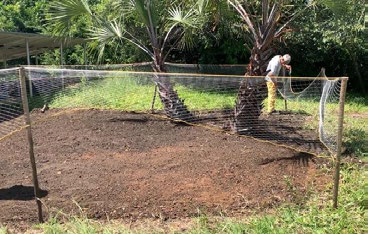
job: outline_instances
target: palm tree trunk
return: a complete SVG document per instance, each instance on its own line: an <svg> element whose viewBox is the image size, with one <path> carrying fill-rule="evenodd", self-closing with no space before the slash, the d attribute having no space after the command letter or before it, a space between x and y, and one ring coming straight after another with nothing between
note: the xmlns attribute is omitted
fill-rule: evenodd
<svg viewBox="0 0 368 234"><path fill-rule="evenodd" d="M154 81L158 90L159 96L162 103L164 107L164 110L167 116L173 119L183 120L184 121L189 122L193 121L193 116L184 103L184 100L179 98L179 96L176 90L174 90L173 86L168 76L164 76L159 74L154 74ZM167 72L164 62L160 59L156 59L153 63L153 70L158 73Z"/></svg>
<svg viewBox="0 0 368 234"><path fill-rule="evenodd" d="M239 89L237 97L232 125L232 130L238 133L245 133L249 132L253 130L255 126L259 125L259 118L262 113L264 99L267 97L267 88L266 81L261 78L254 78L250 77L244 79L241 83ZM268 61L272 52L272 49L264 51L257 49L259 48L254 47L251 54L250 62L247 69L246 76L260 76L265 75L267 65L267 61Z"/></svg>
<svg viewBox="0 0 368 234"><path fill-rule="evenodd" d="M263 106L263 101L267 94L267 89L266 82L258 80L251 78L245 78L241 83L239 89L235 107L234 114L234 118L232 126L233 130L238 133L244 133L252 131L259 123L259 118L262 112Z"/></svg>

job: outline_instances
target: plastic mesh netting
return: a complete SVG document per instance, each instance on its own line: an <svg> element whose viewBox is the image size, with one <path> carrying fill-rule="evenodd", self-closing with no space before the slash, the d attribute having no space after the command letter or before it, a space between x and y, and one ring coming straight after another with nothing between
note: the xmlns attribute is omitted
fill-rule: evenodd
<svg viewBox="0 0 368 234"><path fill-rule="evenodd" d="M129 64L124 69L113 67L120 70L99 70L107 67L93 67L98 70L85 69L85 66L69 68L26 67L26 76L28 87L29 100L31 108L54 109L86 108L113 109L146 113L213 128L219 130L235 133L313 153L336 152L337 120L341 78L328 78L323 75L316 77L277 77L277 85L278 93L275 105L277 111L271 114L267 113L268 98L266 83L264 77L249 77L230 75L193 74L200 70L193 70L195 66L180 66L175 72L188 72L184 73L164 73L160 74L148 72L150 64L144 64L143 72L137 72L139 65L134 71ZM22 126L17 117L21 115L18 73L17 69L3 71L0 86L2 90L1 103L1 115L4 120L0 126L0 131L4 136ZM206 69L210 73L217 70L215 65L208 65ZM5 120L3 116L9 116Z"/></svg>

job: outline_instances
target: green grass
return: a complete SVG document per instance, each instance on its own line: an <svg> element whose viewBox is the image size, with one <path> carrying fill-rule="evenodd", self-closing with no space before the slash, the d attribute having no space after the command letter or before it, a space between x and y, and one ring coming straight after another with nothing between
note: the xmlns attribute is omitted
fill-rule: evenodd
<svg viewBox="0 0 368 234"><path fill-rule="evenodd" d="M8 232L6 227L1 227L0 225L0 234L7 234Z"/></svg>
<svg viewBox="0 0 368 234"><path fill-rule="evenodd" d="M346 148L346 153L362 157L368 153L368 102L368 98L361 97L347 96L344 109L344 130L343 141ZM288 101L288 109L294 112L309 115L308 122L303 123L306 129L317 129L319 120L318 111L318 101L302 100L304 102ZM332 103L326 104L326 111L324 127L327 132L336 133L337 131L338 114L339 104L336 102ZM280 110L284 110L284 100L279 98L276 103L276 109Z"/></svg>
<svg viewBox="0 0 368 234"><path fill-rule="evenodd" d="M112 233L116 233L110 228L106 225L102 225L98 223L84 217L70 217L67 221L62 224L58 222L56 218L51 218L47 223L38 225L37 226L38 229L42 230L42 232L46 234L69 233L83 234Z"/></svg>
<svg viewBox="0 0 368 234"><path fill-rule="evenodd" d="M137 83L137 79L133 78L125 78L121 79L109 78L102 81L89 85L77 85L67 89L65 92L60 93L53 98L51 103L51 107L56 108L68 108L73 107L94 108L117 109L129 111L146 111L150 110L154 91L154 85L142 85ZM211 93L188 88L184 86L179 85L175 87L189 109L194 110L228 108L233 106L235 102L236 94L235 92L219 93L211 92ZM163 107L160 101L158 99L155 103L155 109L162 109Z"/></svg>

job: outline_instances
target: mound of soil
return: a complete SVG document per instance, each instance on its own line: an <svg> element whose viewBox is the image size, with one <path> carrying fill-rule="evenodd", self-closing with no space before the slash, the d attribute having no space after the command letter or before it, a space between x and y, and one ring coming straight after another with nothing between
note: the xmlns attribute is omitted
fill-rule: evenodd
<svg viewBox="0 0 368 234"><path fill-rule="evenodd" d="M34 124L33 130L38 171L45 213L55 210L62 210L68 213L79 212L78 204L88 216L96 218L123 218L136 219L145 217L170 218L189 217L202 213L235 216L256 208L266 208L284 202L299 202L311 184L322 184L326 177L318 172L316 160L310 155L243 137L214 131L199 127L187 126L141 114L114 111L78 110L47 118ZM0 223L10 223L37 220L36 207L32 192L32 180L28 152L28 146L24 130L0 142ZM40 119L54 113L50 111L44 114L34 112L32 117Z"/></svg>

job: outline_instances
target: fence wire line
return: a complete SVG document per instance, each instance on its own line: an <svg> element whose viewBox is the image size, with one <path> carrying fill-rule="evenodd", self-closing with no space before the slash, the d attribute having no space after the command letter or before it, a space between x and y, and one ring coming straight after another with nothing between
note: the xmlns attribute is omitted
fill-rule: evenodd
<svg viewBox="0 0 368 234"><path fill-rule="evenodd" d="M185 73L169 74L160 74L147 72L100 70L88 70L82 65L83 70L71 69L62 69L39 67L26 67L27 79L30 79L28 90L30 108L85 108L114 109L147 113L152 113L152 101L156 85L158 89L156 101L153 106L156 114L166 115L172 118L223 130L233 132L282 145L287 145L295 149L307 152L316 153L326 152L325 146L332 152L336 151L336 143L339 91L341 79L323 77L307 78L280 77L276 80L279 92L276 102L276 109L280 111L275 114L268 115L265 108L268 104L267 91L264 87L264 77L254 77L248 79L243 76L230 75L190 74ZM2 97L0 116L0 138L24 126L24 121L21 120L22 112L19 86L18 69L7 69L0 72L0 85ZM245 81L249 83L243 93L245 98L239 99L240 87ZM216 66L211 66L213 72ZM287 106L283 104L286 98ZM2 103L11 103L6 106ZM243 126L240 130L237 126ZM234 123L243 122L239 125Z"/></svg>

